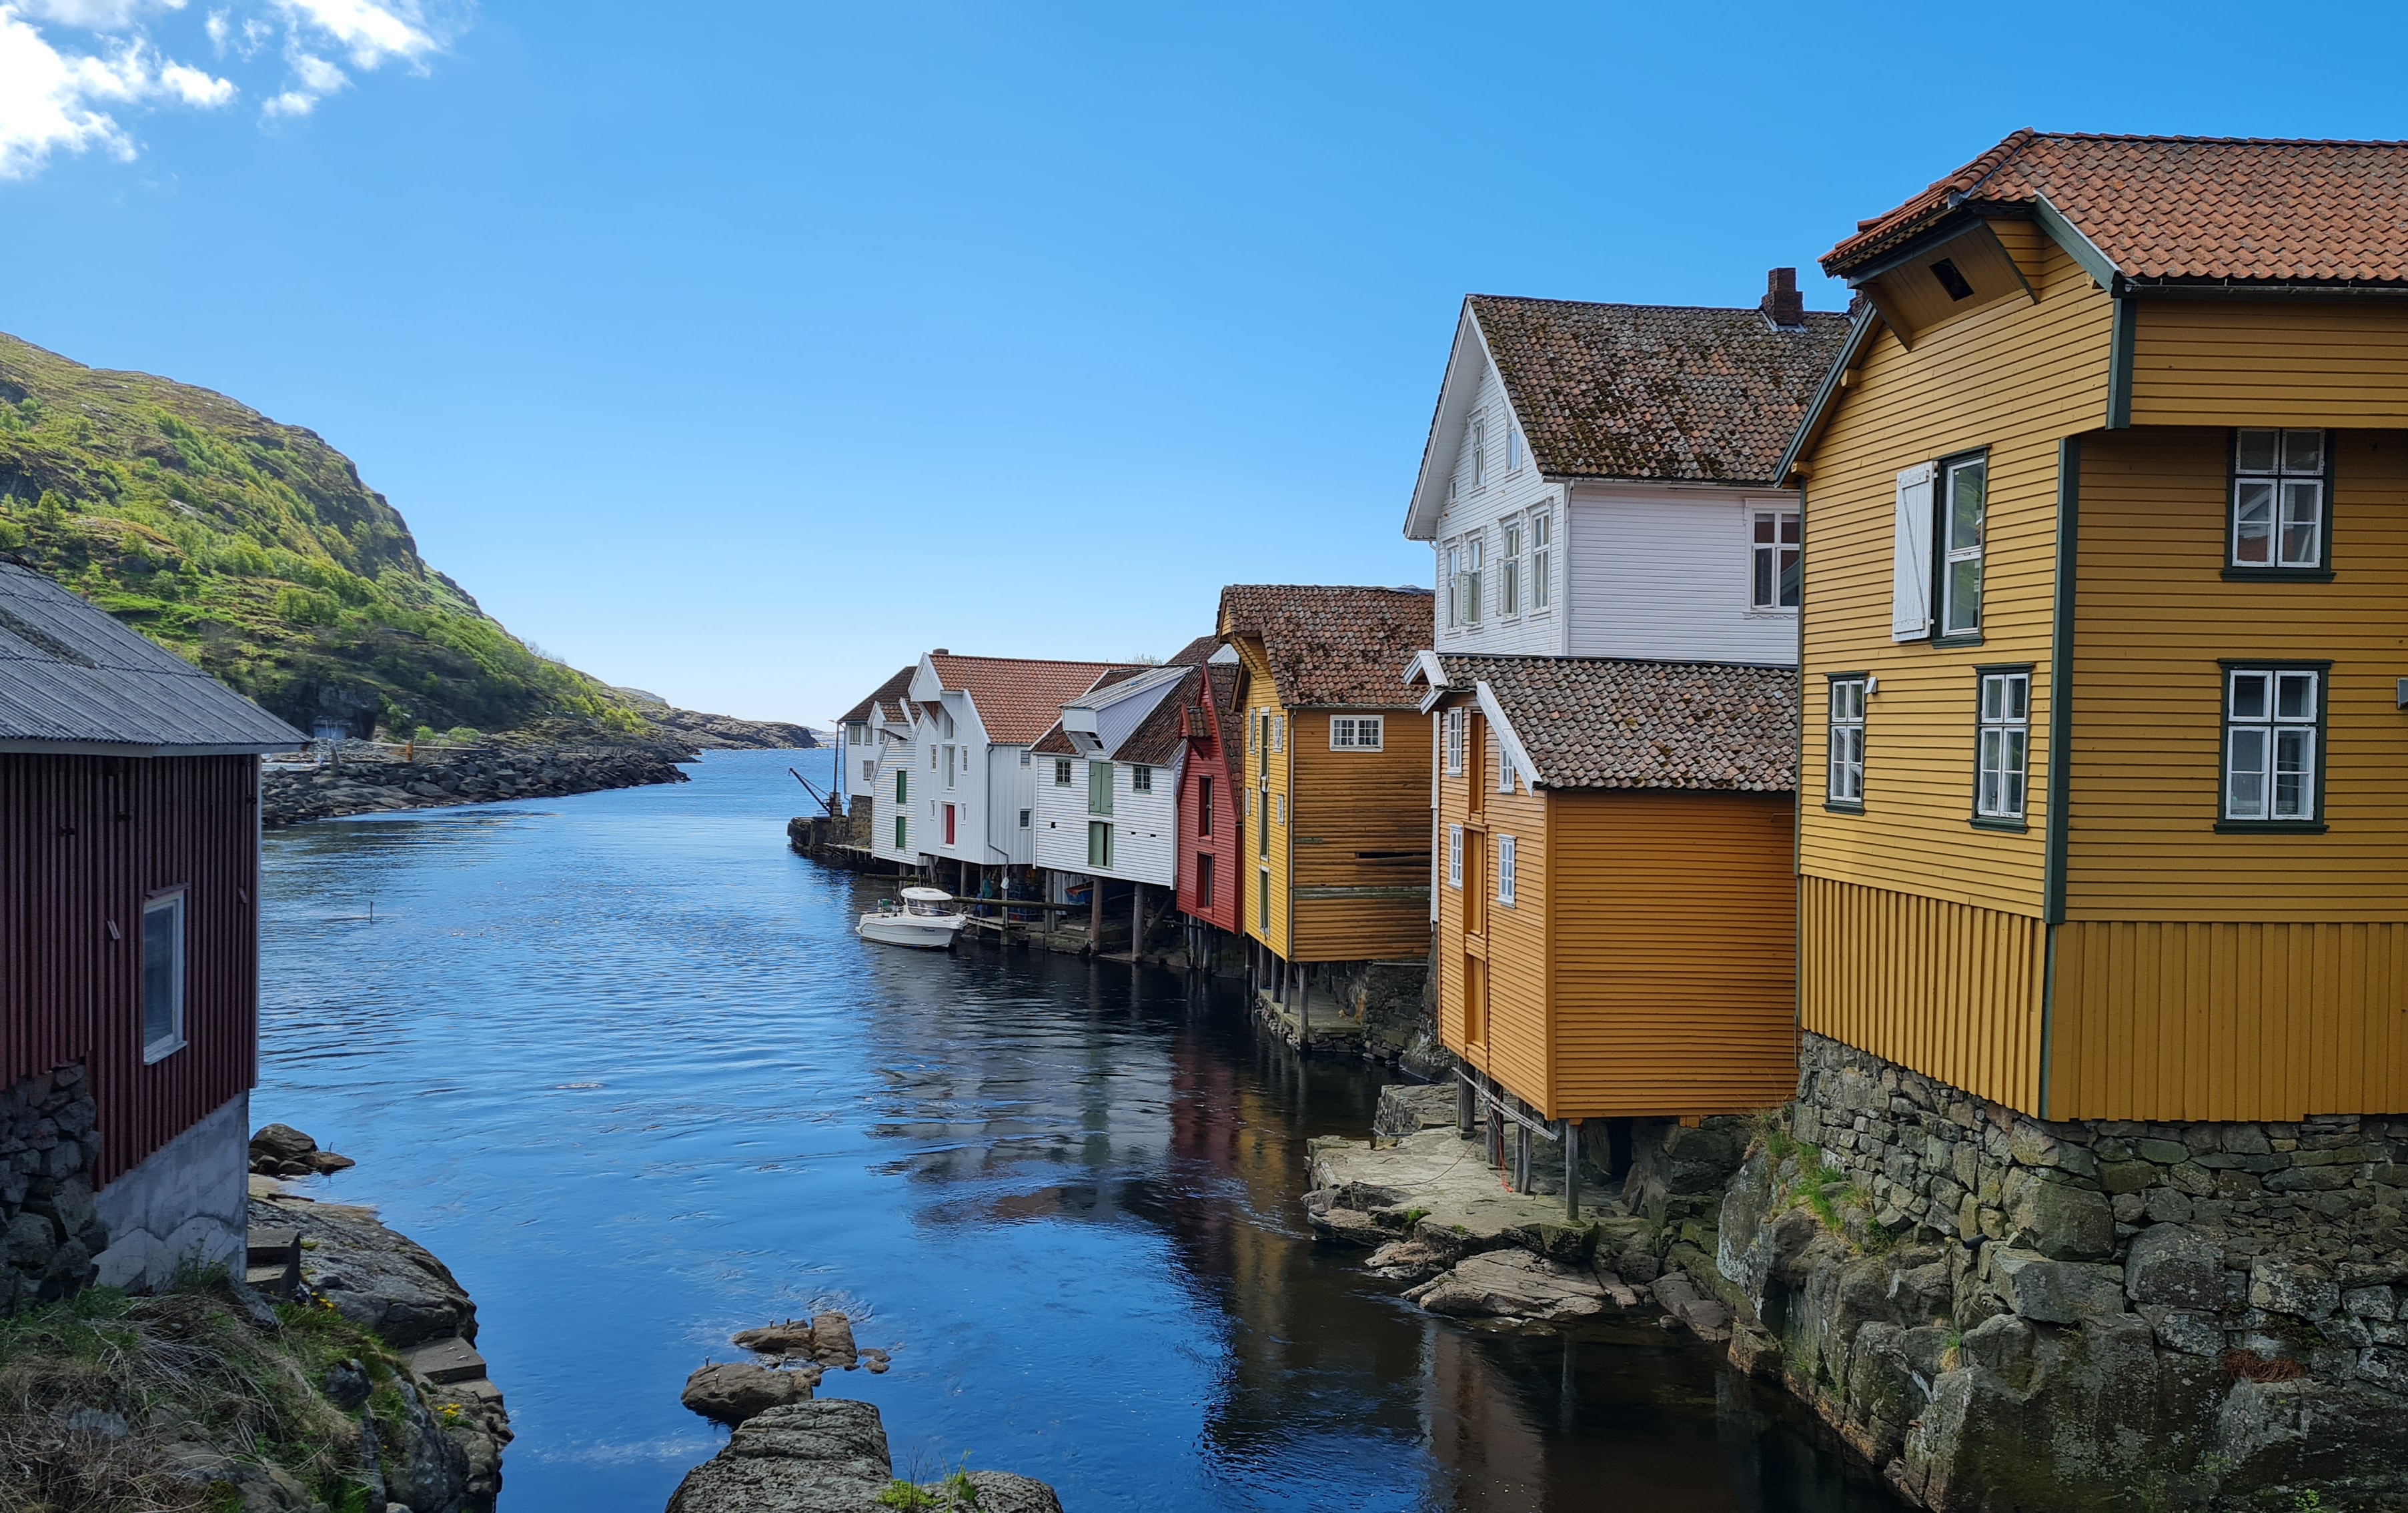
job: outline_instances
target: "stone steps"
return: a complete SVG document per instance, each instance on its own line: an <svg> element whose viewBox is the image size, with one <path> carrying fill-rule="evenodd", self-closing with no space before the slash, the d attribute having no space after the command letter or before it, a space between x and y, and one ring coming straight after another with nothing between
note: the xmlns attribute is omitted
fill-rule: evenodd
<svg viewBox="0 0 2408 1513"><path fill-rule="evenodd" d="M401 1354L409 1370L432 1383L447 1386L480 1382L491 1391L487 1362L469 1344L456 1337L447 1337L406 1349Z"/></svg>
<svg viewBox="0 0 2408 1513"><path fill-rule="evenodd" d="M253 1290L280 1299L293 1298L301 1277L301 1253L300 1233L297 1229L252 1227L248 1230L245 1283Z"/></svg>

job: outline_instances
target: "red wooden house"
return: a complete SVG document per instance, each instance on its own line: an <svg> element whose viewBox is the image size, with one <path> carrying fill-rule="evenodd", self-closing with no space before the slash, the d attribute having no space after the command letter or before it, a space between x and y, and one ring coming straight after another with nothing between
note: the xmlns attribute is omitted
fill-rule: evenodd
<svg viewBox="0 0 2408 1513"><path fill-rule="evenodd" d="M259 753L302 745L303 735L31 569L0 559L0 1150L25 1147L0 1159L0 1228L9 1238L0 1274L0 1311L97 1281L138 1289L166 1281L184 1261L238 1265L246 1236L248 1093L255 1078L258 968Z"/></svg>
<svg viewBox="0 0 2408 1513"><path fill-rule="evenodd" d="M1178 907L1190 922L1189 959L1205 964L1217 959L1222 938L1242 936L1241 900L1244 878L1236 786L1229 744L1242 736L1236 703L1240 678L1234 654L1222 650L1182 689L1181 732L1186 745L1178 802Z"/></svg>

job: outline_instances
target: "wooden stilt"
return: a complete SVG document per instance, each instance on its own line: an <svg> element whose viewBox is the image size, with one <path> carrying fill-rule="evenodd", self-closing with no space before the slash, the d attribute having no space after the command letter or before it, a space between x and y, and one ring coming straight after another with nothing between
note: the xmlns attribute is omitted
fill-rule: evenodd
<svg viewBox="0 0 2408 1513"><path fill-rule="evenodd" d="M1473 1086L1468 1077L1458 1073L1455 1078L1456 1104L1456 1119L1459 1138L1469 1141L1474 1136L1476 1122L1476 1102Z"/></svg>
<svg viewBox="0 0 2408 1513"><path fill-rule="evenodd" d="M1099 952L1104 913L1104 879L1099 876L1091 876L1090 941L1090 952Z"/></svg>
<svg viewBox="0 0 2408 1513"><path fill-rule="evenodd" d="M1565 1214L1568 1222L1577 1222L1580 1217L1579 1174L1579 1131L1577 1121L1567 1118L1559 1121L1558 1131L1565 1156L1564 1182L1565 1191Z"/></svg>
<svg viewBox="0 0 2408 1513"><path fill-rule="evenodd" d="M1299 1039L1304 1045L1310 1045L1311 1039L1310 1011L1312 985L1311 968L1309 964L1299 966L1299 995L1298 1007Z"/></svg>
<svg viewBox="0 0 2408 1513"><path fill-rule="evenodd" d="M1145 912L1144 905L1145 885L1140 882L1133 882L1131 899L1131 958L1134 964L1141 955L1145 931Z"/></svg>

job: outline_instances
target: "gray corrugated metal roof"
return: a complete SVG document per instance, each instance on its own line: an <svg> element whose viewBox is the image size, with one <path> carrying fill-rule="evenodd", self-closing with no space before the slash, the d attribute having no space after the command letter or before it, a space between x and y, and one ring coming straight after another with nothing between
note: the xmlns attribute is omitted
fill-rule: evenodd
<svg viewBox="0 0 2408 1513"><path fill-rule="evenodd" d="M127 754L184 755L285 750L307 743L300 732L37 572L0 560L0 751L105 750Z"/></svg>

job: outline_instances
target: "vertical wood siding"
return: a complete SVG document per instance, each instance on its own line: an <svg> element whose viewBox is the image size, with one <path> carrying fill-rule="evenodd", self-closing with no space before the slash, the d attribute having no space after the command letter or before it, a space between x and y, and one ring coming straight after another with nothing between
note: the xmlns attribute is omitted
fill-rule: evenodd
<svg viewBox="0 0 2408 1513"><path fill-rule="evenodd" d="M2044 925L2030 915L1810 876L1800 880L1799 1020L1804 1029L1872 1053L1982 1097L2037 1116L2040 1110Z"/></svg>
<svg viewBox="0 0 2408 1513"><path fill-rule="evenodd" d="M104 1138L99 1180L113 1180L254 1082L257 957L256 758L245 756L147 759L0 755L0 1086L80 1059L91 1076ZM152 1066L142 1065L141 909L149 895L179 885L186 889L186 1045Z"/></svg>
<svg viewBox="0 0 2408 1513"><path fill-rule="evenodd" d="M1792 666L1797 660L1797 612L1751 611L1751 510L1799 508L1798 497L1778 493L1578 489L1573 493L1563 543L1567 574L1570 656L1715 661L1762 666Z"/></svg>
<svg viewBox="0 0 2408 1513"><path fill-rule="evenodd" d="M1237 775L1228 769L1225 738L1233 732L1220 730L1210 708L1209 675L1201 681L1207 690L1204 703L1190 705L1189 717L1201 738L1191 740L1180 777L1178 824L1178 906L1184 914L1234 933L1242 929L1241 894L1247 875L1240 844L1241 793ZM1205 853L1213 857L1213 893L1210 906L1203 904L1197 894L1197 859ZM1203 834L1201 783L1211 778L1212 813L1210 836Z"/></svg>
<svg viewBox="0 0 2408 1513"><path fill-rule="evenodd" d="M1273 760L1289 766L1291 833L1272 835L1275 851L1283 840L1290 843L1296 924L1291 959L1311 962L1422 958L1428 951L1430 718L1410 708L1385 710L1381 751L1331 751L1329 744L1330 712L1312 709L1290 711L1289 750ZM1315 898L1312 889L1384 888L1406 896L1372 898Z"/></svg>
<svg viewBox="0 0 2408 1513"><path fill-rule="evenodd" d="M2076 636L2074 785L2068 851L2067 911L2070 920L2408 921L2408 811L2401 801L2408 768L2408 717L2396 707L2396 680L2408 674L2400 617L2408 598L2408 433L2336 430L2330 583L2224 582L2229 431L2201 427L2138 429L2084 441ZM2326 834L2218 834L2222 701L2220 657L2331 660L2326 746Z"/></svg>
<svg viewBox="0 0 2408 1513"><path fill-rule="evenodd" d="M1549 795L1550 938L1553 944L1554 1117L1676 1116L1743 1112L1784 1102L1796 1088L1796 881L1791 869L1792 802L1787 796L1581 790Z"/></svg>
<svg viewBox="0 0 2408 1513"><path fill-rule="evenodd" d="M2380 426L2408 425L2408 310L2390 299L2356 297L2331 300L2148 299L2138 301L2132 380L2132 420L2134 425L2292 425Z"/></svg>
<svg viewBox="0 0 2408 1513"><path fill-rule="evenodd" d="M2186 921L2073 923L2058 928L2053 1002L2049 1117L2150 1120L2295 1120L2316 1114L2408 1113L2408 923L2303 924Z"/></svg>
<svg viewBox="0 0 2408 1513"><path fill-rule="evenodd" d="M1466 894L1444 882L1445 828L1467 823L1470 816L1470 773L1439 777L1440 857L1438 912L1441 1037L1449 1047L1546 1117L1555 1117L1554 1027L1549 1006L1552 942L1549 910L1553 895L1548 811L1560 796L1520 788L1512 796L1490 791L1501 754L1484 721L1473 719L1484 730L1482 815L1487 828L1467 838L1466 877L1482 886L1484 934L1466 940ZM1488 1007L1484 1043L1476 1048L1467 1042L1464 1009L1473 955L1486 963ZM1511 908L1496 901L1496 836L1512 834L1516 840L1516 901ZM1469 707L1469 699L1457 694L1440 707ZM1482 866L1470 857L1477 847Z"/></svg>
<svg viewBox="0 0 2408 1513"><path fill-rule="evenodd" d="M2110 304L2086 274L2032 226L2005 222L1997 228L2041 297L2036 304L2014 300L1929 333L1909 353L1886 331L1872 343L1813 455L1805 526L1804 724L1799 862L1806 874L1951 901L2039 915L2042 901L2058 439L2102 424L2107 386ZM1890 640L1896 474L1904 468L1985 446L1990 463L1982 644L1944 649ZM1971 829L1977 666L2031 663L2033 699L2027 833ZM1867 716L1864 814L1827 812L1827 673L1870 671L1881 680Z"/></svg>
<svg viewBox="0 0 2408 1513"><path fill-rule="evenodd" d="M1266 778L1260 715L1286 716L1260 641L1249 639L1235 641L1243 670L1237 714L1242 737L1229 748L1240 767L1240 781L1241 812L1250 801L1253 813L1244 814L1238 879L1244 891L1242 904L1245 932L1283 958L1291 956L1288 828L1275 822L1276 797L1287 793L1292 734L1287 750L1269 753ZM1263 907L1265 895L1258 879L1267 872L1269 877L1268 914Z"/></svg>

